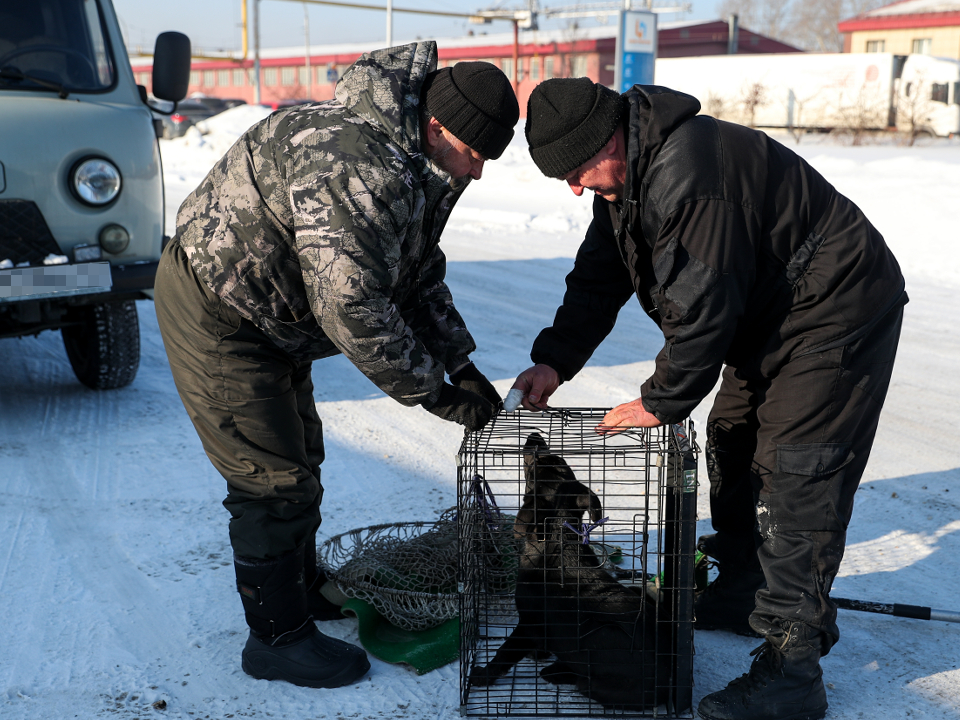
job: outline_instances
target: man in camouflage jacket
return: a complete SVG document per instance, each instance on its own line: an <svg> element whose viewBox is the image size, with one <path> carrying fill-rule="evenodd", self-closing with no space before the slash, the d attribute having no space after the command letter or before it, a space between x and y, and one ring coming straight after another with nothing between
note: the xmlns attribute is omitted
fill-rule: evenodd
<svg viewBox="0 0 960 720"><path fill-rule="evenodd" d="M251 632L242 656L243 669L252 676L315 687L333 687L354 682L370 667L362 650L323 635L310 620L339 616L318 591L325 579L317 570L315 534L320 523L322 428L313 397L310 361L341 353L391 398L476 430L497 411L500 395L468 359L475 346L444 281L445 258L437 243L454 204L472 179L480 179L484 160L499 158L511 138L520 113L511 85L501 71L489 63L468 62L437 71L437 48L431 41L364 54L342 77L333 100L279 111L247 130L179 209L177 235L164 251L155 287L158 319L178 391L211 460L227 481L230 530L239 590Z"/></svg>

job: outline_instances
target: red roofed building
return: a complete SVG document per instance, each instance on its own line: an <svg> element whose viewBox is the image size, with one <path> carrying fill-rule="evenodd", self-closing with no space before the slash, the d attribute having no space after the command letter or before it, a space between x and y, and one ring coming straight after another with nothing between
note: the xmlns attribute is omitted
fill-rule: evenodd
<svg viewBox="0 0 960 720"><path fill-rule="evenodd" d="M902 0L837 23L839 31L844 34L844 52L884 52L898 54L918 53L960 60L960 0Z"/></svg>
<svg viewBox="0 0 960 720"><path fill-rule="evenodd" d="M609 86L613 86L616 43L614 30L608 26L565 30L523 31L519 35L515 62L513 32L455 38L438 38L439 66L443 67L466 60L484 60L494 63L513 79L516 64L518 101L525 112L527 98L540 81L554 77L587 77ZM345 69L364 52L380 47L375 43L352 43L342 45L314 46L309 49L310 61L308 66L304 47L260 50L261 103L274 103L288 99L325 99L333 97L335 84ZM193 59L188 93L254 102L253 58L224 58ZM728 47L728 26L726 21L661 23L658 29L658 57L726 54ZM738 32L737 54L802 52L797 48L741 28ZM138 83L151 88L151 58L130 57Z"/></svg>

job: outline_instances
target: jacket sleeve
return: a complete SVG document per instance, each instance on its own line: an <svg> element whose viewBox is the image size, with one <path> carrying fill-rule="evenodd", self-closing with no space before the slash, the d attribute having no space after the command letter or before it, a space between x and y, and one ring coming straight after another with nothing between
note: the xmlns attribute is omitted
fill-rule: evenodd
<svg viewBox="0 0 960 720"><path fill-rule="evenodd" d="M756 274L756 263L751 241L757 231L753 211L715 198L686 202L665 219L656 238L652 257L656 282L654 299L661 316L665 344L657 356L654 374L641 387L644 408L665 423L678 422L687 417L714 387L746 306L746 302Z"/></svg>
<svg viewBox="0 0 960 720"><path fill-rule="evenodd" d="M546 364L556 370L563 381L569 381L581 370L598 346L614 327L619 311L634 292L629 272L616 244L607 202L598 197L594 201L594 217L577 254L574 267L566 279L566 290L562 304L558 309L552 326L544 329L535 340L531 353L532 362Z"/></svg>
<svg viewBox="0 0 960 720"><path fill-rule="evenodd" d="M476 348L476 343L468 330L462 317L454 305L451 293L445 282L446 258L438 245L421 273L415 298L403 310L403 316L407 319L415 334L425 345L431 354L442 362L448 372L469 360L469 356Z"/></svg>
<svg viewBox="0 0 960 720"><path fill-rule="evenodd" d="M358 162L340 162L325 174L303 174L300 183L291 182L289 190L294 214L295 237L303 278L313 312L324 333L357 368L388 395L405 405L432 404L439 396L445 368L404 319L392 297L398 283L403 240L414 211L417 194L408 174L392 166L389 157L379 164L374 156Z"/></svg>

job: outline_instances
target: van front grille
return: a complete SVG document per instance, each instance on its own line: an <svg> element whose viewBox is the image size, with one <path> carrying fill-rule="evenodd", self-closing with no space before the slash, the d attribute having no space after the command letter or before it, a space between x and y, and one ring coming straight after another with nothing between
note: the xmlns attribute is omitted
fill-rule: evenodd
<svg viewBox="0 0 960 720"><path fill-rule="evenodd" d="M45 221L37 205L33 201L17 200L1 200L0 205L0 261L8 259L15 264L28 262L32 265L42 264L44 258L51 254L62 254Z"/></svg>

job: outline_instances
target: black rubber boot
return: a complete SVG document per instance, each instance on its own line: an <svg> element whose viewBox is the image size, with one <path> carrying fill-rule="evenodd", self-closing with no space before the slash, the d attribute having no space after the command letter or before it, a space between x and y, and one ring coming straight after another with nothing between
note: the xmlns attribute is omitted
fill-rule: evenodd
<svg viewBox="0 0 960 720"><path fill-rule="evenodd" d="M824 717L828 706L820 668L821 644L819 635L803 623L794 623L766 634L766 642L750 654L756 656L748 673L730 682L725 689L706 696L699 702L698 713L703 720L819 720Z"/></svg>
<svg viewBox="0 0 960 720"><path fill-rule="evenodd" d="M763 573L756 573L748 571L737 572L731 569L725 570L721 567L717 578L702 592L696 594L694 601L694 626L696 630L727 630L743 636L761 637L749 624L749 618L755 607L755 597L758 590L767 586Z"/></svg>
<svg viewBox="0 0 960 720"><path fill-rule="evenodd" d="M242 654L242 668L248 674L258 679L285 680L295 685L320 688L340 687L357 681L370 669L369 661L362 649L321 633L310 619L303 575L304 550L302 546L292 553L273 560L258 560L235 556L237 583L250 633Z"/></svg>
<svg viewBox="0 0 960 720"><path fill-rule="evenodd" d="M308 610L315 621L341 620L345 618L339 606L331 602L321 594L320 589L328 580L324 572L319 566L317 560L316 543L315 536L307 539L304 551L304 579L306 587Z"/></svg>
<svg viewBox="0 0 960 720"><path fill-rule="evenodd" d="M741 552L735 557L724 550L716 535L707 535L698 539L698 551L717 560L719 575L703 591L696 594L694 601L694 627L698 630L727 630L743 636L762 637L749 625L749 618L755 607L756 592L766 586L766 580L754 553Z"/></svg>

